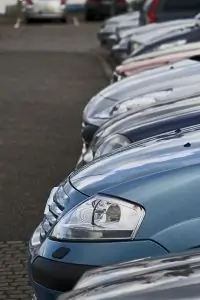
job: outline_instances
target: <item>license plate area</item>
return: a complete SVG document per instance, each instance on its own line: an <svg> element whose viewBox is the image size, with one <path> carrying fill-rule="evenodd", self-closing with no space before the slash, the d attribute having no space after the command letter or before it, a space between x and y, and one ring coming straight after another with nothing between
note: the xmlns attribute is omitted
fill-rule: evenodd
<svg viewBox="0 0 200 300"><path fill-rule="evenodd" d="M45 13L49 13L58 11L59 7L58 7L57 3L47 3L43 2L45 3L36 4L35 7L35 11L42 14Z"/></svg>

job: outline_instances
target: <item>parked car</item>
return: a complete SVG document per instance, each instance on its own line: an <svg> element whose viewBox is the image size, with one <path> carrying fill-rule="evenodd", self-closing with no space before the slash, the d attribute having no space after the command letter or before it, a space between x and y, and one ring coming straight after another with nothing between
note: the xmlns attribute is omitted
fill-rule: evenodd
<svg viewBox="0 0 200 300"><path fill-rule="evenodd" d="M114 2L111 0L86 0L85 7L85 19L86 21L90 21L96 19L97 17L102 19L110 16L113 14L113 15L120 14L128 12L128 4L127 0L117 0Z"/></svg>
<svg viewBox="0 0 200 300"><path fill-rule="evenodd" d="M114 33L108 37L107 45L107 49L111 51L113 46L118 44L122 38L123 39L127 40L126 52L130 55L131 53L131 40L135 38L136 39L145 34L149 38L145 38L145 44L150 43L155 35L157 39L162 33L162 36L168 32L170 32L179 29L183 29L187 27L194 26L196 25L199 26L199 20L190 19L186 20L182 19L184 20L177 20L160 23L155 24L157 23L150 24L143 26L137 27L133 27L131 21L120 23L116 28L116 32Z"/></svg>
<svg viewBox="0 0 200 300"><path fill-rule="evenodd" d="M194 125L200 123L200 97L195 97L200 94L200 87L193 85L188 88L188 94L187 89L181 88L176 89L167 97L165 101L160 101L156 99L154 103L147 108L135 111L134 109L117 117L112 119L104 124L95 134L89 147L85 153L82 153L78 162L77 167L79 167L88 163L97 158L110 153L115 150L137 141L170 131L180 130L185 127Z"/></svg>
<svg viewBox="0 0 200 300"><path fill-rule="evenodd" d="M120 264L110 267L106 267L87 272L79 282L76 288L73 292L60 296L59 300L89 300L93 299L98 300L102 299L109 300L119 299L130 300L138 299L149 300L161 299L168 300L187 300L189 299L198 300L200 293L200 253L194 250L174 255L168 255L154 259L150 258L142 259L138 261L132 261Z"/></svg>
<svg viewBox="0 0 200 300"><path fill-rule="evenodd" d="M63 22L67 22L67 1L65 0L23 0L22 3L22 9L24 21L27 23L32 20L35 19L57 19Z"/></svg>
<svg viewBox="0 0 200 300"><path fill-rule="evenodd" d="M140 58L131 63L128 63L117 66L113 74L111 79L111 83L115 82L120 78L124 78L140 72L154 68L172 63L185 59L189 58L193 59L193 58L197 60L198 59L200 58L200 49L196 49L192 50L188 50L179 52L172 53L160 55L154 57L150 55L150 58L144 59Z"/></svg>
<svg viewBox="0 0 200 300"><path fill-rule="evenodd" d="M130 36L129 36L122 38L120 42L115 44L112 48L111 53L111 55L114 60L117 64L126 64L135 61L144 59L150 57L155 57L162 54L166 53L173 53L184 50L192 48L196 43L197 46L199 42L194 42L188 43L187 44L185 40L179 40L175 41L172 43L166 43L162 44L151 51L144 54L137 55L135 56L131 56L129 52L130 50L129 48ZM154 25L156 24L152 24L150 25Z"/></svg>
<svg viewBox="0 0 200 300"><path fill-rule="evenodd" d="M174 45L185 44L193 42L200 42L199 38L200 26L196 25L197 26L192 26L191 28L187 27L179 29L173 29L169 32L164 33L164 32L158 35L155 35L152 39L149 35L148 37L144 35L142 36L133 37L129 42L128 49L128 54L129 52L131 57L132 57L143 54L153 51L162 49L168 47L173 47Z"/></svg>
<svg viewBox="0 0 200 300"><path fill-rule="evenodd" d="M114 33L115 33L116 29L116 28L118 25L118 24L126 22L131 22L133 27L135 26L136 28L139 24L139 13L137 12L131 12L129 13L123 14L115 16L106 20L106 21L101 24L100 29L98 32L97 36L101 46L105 46L107 43L107 38Z"/></svg>
<svg viewBox="0 0 200 300"><path fill-rule="evenodd" d="M200 42L194 42L186 44L176 42L174 45L168 44L163 45L160 49L155 49L154 51L141 55L134 57L127 58L127 59L122 62L122 65L126 65L130 64L134 62L143 61L147 59L151 59L159 57L166 56L164 55L176 54L189 51L198 50L200 49Z"/></svg>
<svg viewBox="0 0 200 300"><path fill-rule="evenodd" d="M118 23L120 24L116 27L116 31L111 34L107 37L106 43L104 44L104 48L110 52L111 52L113 46L117 44L119 41L119 36L117 34L119 31L126 32L124 33L129 32L127 33L131 32L133 35L133 32L137 31L141 27L136 26L136 24L131 21L125 21L127 22Z"/></svg>
<svg viewBox="0 0 200 300"><path fill-rule="evenodd" d="M199 212L200 207L199 196L200 164L200 126L186 128L180 133L172 133L167 136L160 136L149 142L145 140L135 147L133 145L125 150L116 152L92 163L73 173L61 183L53 198L53 202L47 202L44 218L33 234L29 244L30 258L29 270L35 292L38 299L55 299L61 293L71 290L83 274L83 273L96 267L111 265L133 259L137 259L149 256L152 257L189 250L200 246L198 231L200 225Z"/></svg>
<svg viewBox="0 0 200 300"><path fill-rule="evenodd" d="M123 105L137 97L134 103L135 110L143 108L153 104L155 101L153 95L148 95L151 97L141 97L149 94L159 92L165 92L175 87L188 86L199 82L199 75L192 73L192 68L190 68L188 73L186 70L180 68L180 72L178 72L178 69L173 72L167 74L163 73L163 75L158 73L154 76L148 77L148 75L145 81L145 75L137 78L130 78L134 80L123 81L112 85L108 88L105 89L98 94L92 98L86 106L83 113L82 132L83 148L83 152L87 149L92 140L93 136L100 126L101 126L107 121L113 118L119 113L124 112L120 109L124 106ZM190 73L191 75L189 78L188 75ZM200 72L197 70L197 74ZM161 80L163 79L167 81Z"/></svg>
<svg viewBox="0 0 200 300"><path fill-rule="evenodd" d="M193 17L199 13L200 9L200 2L197 0L190 0L192 1L184 0L147 0L141 8L140 11L141 16L139 21L145 23L143 24L149 23L160 22L177 19L184 18L189 18Z"/></svg>

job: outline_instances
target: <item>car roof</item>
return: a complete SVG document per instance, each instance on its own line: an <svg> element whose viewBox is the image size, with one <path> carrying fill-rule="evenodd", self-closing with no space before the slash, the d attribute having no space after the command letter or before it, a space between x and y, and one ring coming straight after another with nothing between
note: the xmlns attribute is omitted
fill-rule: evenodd
<svg viewBox="0 0 200 300"><path fill-rule="evenodd" d="M81 192L89 196L104 191L112 194L112 188L119 186L117 190L118 197L122 191L120 186L131 180L137 181L137 179L152 176L165 170L181 169L187 166L200 165L200 126L193 126L188 128L184 128L181 132L181 134L172 132L155 137L152 141L146 140L141 141L139 145L131 144L131 146L121 149L94 161L74 172L69 176L69 180L73 186Z"/></svg>
<svg viewBox="0 0 200 300"><path fill-rule="evenodd" d="M191 252L181 253L182 254L172 256L170 255L163 258L151 259L146 259L134 262L116 265L112 267L103 269L96 269L97 276L94 271L88 274L94 276L88 280L89 285L87 286L83 285L83 289L76 289L62 297L58 300L85 299L91 300L92 299L98 300L103 299L122 299L129 300L133 299L142 300L178 299L180 300L199 299L200 291L200 260L199 253ZM95 282L95 277L101 277L98 285L90 285L90 280ZM141 274L136 272L131 273L131 268L137 268L137 265L140 269L143 267ZM104 271L111 276L107 276L107 282L103 281ZM116 276L112 278L114 272L121 272L121 276ZM154 262L156 266L152 266ZM87 280L87 272L85 277Z"/></svg>

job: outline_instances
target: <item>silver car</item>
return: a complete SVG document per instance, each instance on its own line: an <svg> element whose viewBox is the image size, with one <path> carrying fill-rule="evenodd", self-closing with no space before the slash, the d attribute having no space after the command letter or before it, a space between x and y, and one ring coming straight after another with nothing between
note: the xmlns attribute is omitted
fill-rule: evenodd
<svg viewBox="0 0 200 300"><path fill-rule="evenodd" d="M67 22L67 1L65 0L23 0L21 1L22 11L25 22L28 22L33 19L57 19L63 22L63 23Z"/></svg>

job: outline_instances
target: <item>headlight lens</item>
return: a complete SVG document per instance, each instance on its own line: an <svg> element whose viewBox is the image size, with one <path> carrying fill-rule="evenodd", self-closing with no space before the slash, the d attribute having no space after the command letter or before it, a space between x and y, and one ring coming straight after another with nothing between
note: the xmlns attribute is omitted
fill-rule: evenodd
<svg viewBox="0 0 200 300"><path fill-rule="evenodd" d="M113 151L119 148L127 146L130 144L130 140L124 136L119 134L117 134L106 138L97 148L95 152L95 156L93 157L97 158L101 156L105 155L112 152Z"/></svg>
<svg viewBox="0 0 200 300"><path fill-rule="evenodd" d="M36 247L40 245L41 243L40 236L41 228L42 228L40 223L34 232L31 238L30 243L32 247Z"/></svg>
<svg viewBox="0 0 200 300"><path fill-rule="evenodd" d="M128 240L133 240L145 215L145 212L143 208L136 204L127 202L123 200L107 196L98 195L93 197L76 207L65 215L62 218L56 225L51 233L51 237L61 240Z"/></svg>

